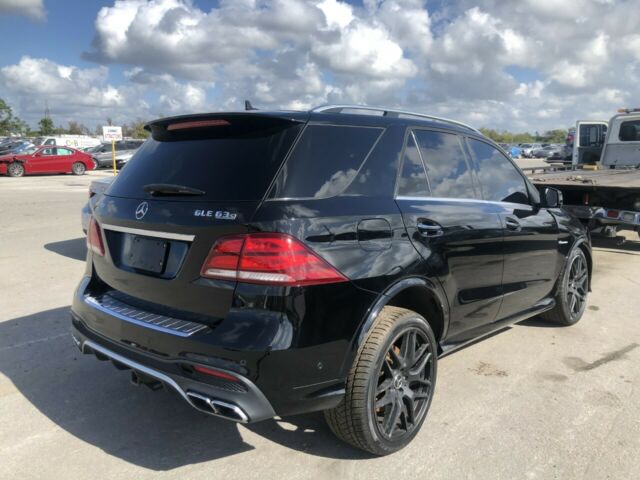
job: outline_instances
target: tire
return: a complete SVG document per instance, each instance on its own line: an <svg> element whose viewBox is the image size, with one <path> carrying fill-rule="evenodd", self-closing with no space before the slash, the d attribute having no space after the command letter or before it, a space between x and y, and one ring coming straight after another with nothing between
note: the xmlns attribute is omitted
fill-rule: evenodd
<svg viewBox="0 0 640 480"><path fill-rule="evenodd" d="M437 345L434 333L425 319L413 311L396 307L385 307L378 316L366 340L360 348L346 382L346 392L343 401L333 409L325 411L325 418L330 428L337 437L358 448L379 456L390 454L403 448L414 438L425 420L433 395L437 372Z"/></svg>
<svg viewBox="0 0 640 480"><path fill-rule="evenodd" d="M574 325L581 319L586 307L589 285L589 277L588 264L584 253L581 248L577 247L571 251L559 280L559 284L555 298L556 304L553 309L541 314L541 318L549 322L564 326Z"/></svg>
<svg viewBox="0 0 640 480"><path fill-rule="evenodd" d="M75 162L72 166L71 170L74 175L82 175L86 172L86 167L84 163L80 162Z"/></svg>
<svg viewBox="0 0 640 480"><path fill-rule="evenodd" d="M24 167L21 163L17 162L11 162L7 167L7 173L9 177L21 177L23 176L25 172Z"/></svg>

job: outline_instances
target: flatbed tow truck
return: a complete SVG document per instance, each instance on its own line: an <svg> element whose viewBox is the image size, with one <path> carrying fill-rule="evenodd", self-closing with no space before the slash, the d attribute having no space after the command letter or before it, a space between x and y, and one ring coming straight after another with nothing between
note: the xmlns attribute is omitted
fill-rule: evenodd
<svg viewBox="0 0 640 480"><path fill-rule="evenodd" d="M580 219L592 230L600 230L608 236L615 237L617 230L632 230L640 233L640 109L622 109L609 121L577 121L573 150L572 165L554 167L522 168L537 188L552 187L560 191L563 197L563 207Z"/></svg>

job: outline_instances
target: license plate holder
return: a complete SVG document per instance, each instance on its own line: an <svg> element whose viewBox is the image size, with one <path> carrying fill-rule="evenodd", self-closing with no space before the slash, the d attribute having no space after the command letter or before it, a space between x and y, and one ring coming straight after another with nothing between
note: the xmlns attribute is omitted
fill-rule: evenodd
<svg viewBox="0 0 640 480"><path fill-rule="evenodd" d="M124 253L123 263L132 268L152 273L162 273L166 264L168 245L167 241L160 239L134 235L130 235L128 245Z"/></svg>

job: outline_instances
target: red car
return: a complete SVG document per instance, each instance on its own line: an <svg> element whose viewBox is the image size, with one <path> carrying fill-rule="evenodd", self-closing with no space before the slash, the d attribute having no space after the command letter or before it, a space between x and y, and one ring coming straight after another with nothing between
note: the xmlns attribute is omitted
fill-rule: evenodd
<svg viewBox="0 0 640 480"><path fill-rule="evenodd" d="M91 156L73 148L67 147L38 146L29 148L19 153L0 156L0 174L6 174L12 177L18 177L28 174L59 173L72 173L75 175L82 175L87 170L94 170L95 164Z"/></svg>

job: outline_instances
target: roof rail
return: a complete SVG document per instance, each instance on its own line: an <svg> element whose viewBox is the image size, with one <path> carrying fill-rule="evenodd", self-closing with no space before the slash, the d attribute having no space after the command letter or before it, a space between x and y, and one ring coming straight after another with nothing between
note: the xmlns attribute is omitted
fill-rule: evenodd
<svg viewBox="0 0 640 480"><path fill-rule="evenodd" d="M360 110L376 112L382 112L382 116L394 117L398 117L401 115L426 119L435 121L459 126L472 131L481 135L483 134L476 128L464 123L446 118L419 113L415 112L377 107L373 107L361 105L336 104L334 105L329 104L314 108L310 111L316 113L343 113L344 110Z"/></svg>

